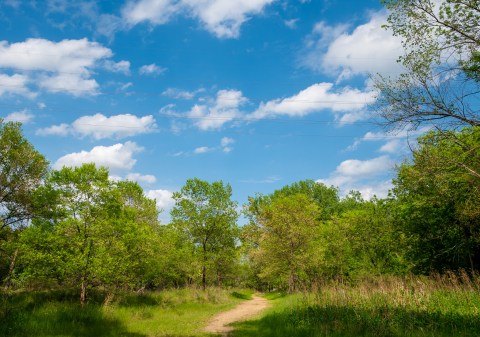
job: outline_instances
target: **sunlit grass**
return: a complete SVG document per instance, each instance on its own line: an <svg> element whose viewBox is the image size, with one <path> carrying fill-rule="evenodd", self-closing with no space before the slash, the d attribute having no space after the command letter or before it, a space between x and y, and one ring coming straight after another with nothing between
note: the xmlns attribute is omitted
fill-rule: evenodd
<svg viewBox="0 0 480 337"><path fill-rule="evenodd" d="M401 336L480 336L480 303L479 280L472 281L465 277L457 277L452 274L441 278L432 279L413 277L405 279L395 278L383 278L367 281L354 286L338 284L328 284L321 287L315 292L287 295L280 293L268 294L274 306L260 319L236 325L235 337L256 336L341 336L345 337L362 336L392 337Z"/></svg>
<svg viewBox="0 0 480 337"><path fill-rule="evenodd" d="M78 304L77 294L73 292L24 292L9 294L2 294L2 300L0 310L0 336L36 336L81 337L126 336L131 337L152 336L208 336L201 330L212 316L219 312L227 310L241 302L243 297L248 297L251 291L238 290L226 290L218 288L210 288L205 291L198 289L186 288L181 289L139 294L120 294L110 299L108 306L103 303L103 294L94 294L88 304L82 307Z"/></svg>

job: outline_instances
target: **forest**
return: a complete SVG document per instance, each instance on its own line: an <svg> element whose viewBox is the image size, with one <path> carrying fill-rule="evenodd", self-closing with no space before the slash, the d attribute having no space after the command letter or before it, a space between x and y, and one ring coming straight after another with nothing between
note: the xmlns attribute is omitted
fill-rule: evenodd
<svg viewBox="0 0 480 337"><path fill-rule="evenodd" d="M0 121L0 280L2 287L0 309L0 334L7 336L127 336L194 335L198 332L165 329L157 332L138 332L138 327L114 325L123 319L144 315L139 321L154 320L153 306L170 312L194 310L203 311L202 323L213 314L249 298L254 291L261 292L276 305L255 322L238 324L234 336L368 336L374 334L381 336L472 336L480 333L480 128L478 95L480 76L479 5L477 1L453 0L443 1L438 15L428 0L384 0L390 12L388 27L396 35L404 37L405 55L400 60L407 71L397 79L375 74L372 78L380 94L372 108L380 119L381 125L392 132L427 125L430 129L411 145L411 156L397 166L392 189L387 198L364 199L358 190L341 197L338 188L313 180L302 180L266 194L251 195L245 205L238 205L232 198L232 187L225 181L206 181L192 177L175 194L170 223L161 223L155 201L148 198L138 183L126 180L111 180L107 168L89 164L55 170L24 136L21 123ZM245 225L239 226L240 215L247 219ZM426 33L435 38L424 39Z"/></svg>

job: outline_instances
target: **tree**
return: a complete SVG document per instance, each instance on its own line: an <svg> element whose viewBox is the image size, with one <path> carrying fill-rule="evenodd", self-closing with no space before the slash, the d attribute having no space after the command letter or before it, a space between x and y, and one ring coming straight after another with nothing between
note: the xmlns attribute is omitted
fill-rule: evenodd
<svg viewBox="0 0 480 337"><path fill-rule="evenodd" d="M401 229L410 239L409 259L414 263L416 271L424 273L464 268L476 271L480 269L480 174L480 127L472 127L457 131L450 131L447 138L444 132L431 132L420 138L418 146L413 152L412 162L406 162L398 168L398 175L394 182L394 192L400 204L400 214Z"/></svg>
<svg viewBox="0 0 480 337"><path fill-rule="evenodd" d="M297 194L302 194L306 196L316 203L319 208L319 220L326 220L331 218L332 216L340 211L340 199L338 195L338 189L332 186L328 187L322 183L311 180L303 180L284 187L274 192L270 197L273 199L284 196L289 196Z"/></svg>
<svg viewBox="0 0 480 337"><path fill-rule="evenodd" d="M129 289L144 286L152 274L150 265L156 256L159 232L156 207L154 201L146 198L140 186L133 182L112 182L109 178L107 168L96 168L94 164L85 164L74 169L65 167L58 171L52 171L47 177L44 185L35 193L36 203L41 206L42 212L21 235L21 250L24 267L23 276L38 281L54 281L60 284L74 286L80 288L80 303L86 303L88 289L95 286L102 286L108 290L123 288Z"/></svg>
<svg viewBox="0 0 480 337"><path fill-rule="evenodd" d="M179 192L174 193L173 197L176 203L171 212L173 226L187 237L194 246L194 253L198 260L201 270L203 290L207 286L208 271L217 271L217 281L221 282L222 270L225 266L222 262L230 258L235 254L235 248L238 235L238 229L236 223L238 216L236 209L237 204L231 200L232 192L231 186L220 181L211 183L196 178L189 179Z"/></svg>
<svg viewBox="0 0 480 337"><path fill-rule="evenodd" d="M440 3L432 0L385 0L386 7L390 10L387 27L392 30L393 34L402 38L405 55L399 59L407 72L393 79L379 75L375 78L376 86L380 92L376 105L385 126L393 128L415 128L424 123L435 124L440 129L445 129L469 126L480 126L479 108L476 99L480 89L479 75L480 23L480 8L478 1L464 0L446 0Z"/></svg>
<svg viewBox="0 0 480 337"><path fill-rule="evenodd" d="M26 223L34 216L32 196L33 192L40 184L47 171L48 161L23 137L20 123L9 122L5 123L0 118L0 262L0 280L5 279L6 286L8 286L17 261L18 251L14 243L18 234L18 226Z"/></svg>
<svg viewBox="0 0 480 337"><path fill-rule="evenodd" d="M48 162L23 136L21 130L21 124L10 122L4 123L0 118L0 230L6 227L25 222L31 218L33 212L32 207L32 193L47 173Z"/></svg>
<svg viewBox="0 0 480 337"><path fill-rule="evenodd" d="M258 216L257 230L258 244L251 252L253 260L261 266L259 277L283 288L287 286L289 293L298 290L301 281L306 281L311 270L316 252L314 243L318 237L317 220L320 212L318 206L307 196L303 194L296 194L288 196L281 196L274 198L260 209Z"/></svg>

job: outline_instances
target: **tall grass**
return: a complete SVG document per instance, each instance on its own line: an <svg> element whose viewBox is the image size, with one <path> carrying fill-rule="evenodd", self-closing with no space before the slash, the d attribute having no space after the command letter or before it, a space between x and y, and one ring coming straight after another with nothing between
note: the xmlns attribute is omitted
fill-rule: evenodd
<svg viewBox="0 0 480 337"><path fill-rule="evenodd" d="M260 320L238 324L234 336L345 336L386 336L480 336L480 277L471 278L463 272L459 275L450 274L428 278L418 277L383 277L367 280L355 285L348 285L337 283L324 284L315 291L292 295L276 294L269 295L276 306Z"/></svg>
<svg viewBox="0 0 480 337"><path fill-rule="evenodd" d="M125 293L116 295L105 300L105 294L100 292L93 292L90 301L83 307L78 304L78 295L76 291L25 292L2 293L0 300L0 336L37 337L55 336L60 337L116 337L125 336L129 337L158 336L206 336L201 330L214 314L229 309L241 301L238 294L242 296L247 296L249 292L240 290L230 291L218 288L210 288L205 291L193 288L187 288L140 294Z"/></svg>

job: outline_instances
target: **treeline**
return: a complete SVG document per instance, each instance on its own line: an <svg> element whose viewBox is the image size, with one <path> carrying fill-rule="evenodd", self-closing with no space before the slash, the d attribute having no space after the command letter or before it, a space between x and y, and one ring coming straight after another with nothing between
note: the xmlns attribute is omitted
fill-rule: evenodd
<svg viewBox="0 0 480 337"><path fill-rule="evenodd" d="M284 187L268 195L255 195L242 207L249 223L238 227L238 205L231 199L232 191L230 184L190 179L181 190L173 194L175 205L171 212L171 224L160 224L155 201L146 197L141 187L133 181L110 181L107 169L90 164L58 170L49 170L47 162L22 135L20 124L0 122L0 277L4 288L18 289L77 288L81 303L86 302L90 288L100 288L110 294L118 290L137 290L196 285L204 287L211 285L228 286L241 285L263 289L280 289L292 291L317 287L326 280L340 280L350 282L375 275L443 272L465 270L471 274L480 269L480 131L478 127L467 127L459 131L432 131L419 139L411 160L399 166L391 195L385 199L363 200L359 192L352 191L344 198L340 198L338 189L311 180L301 181Z"/></svg>

